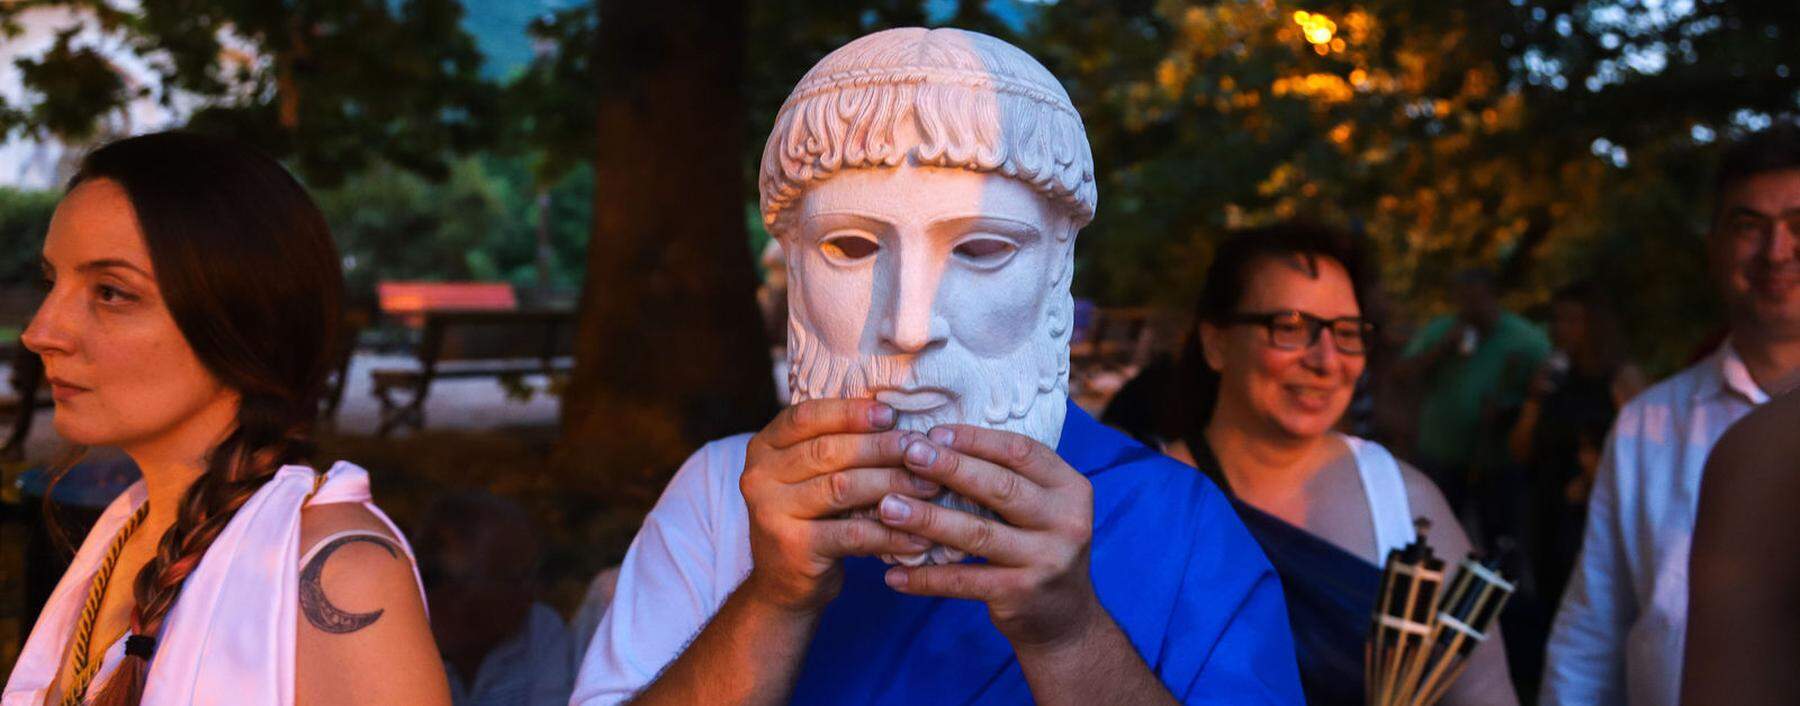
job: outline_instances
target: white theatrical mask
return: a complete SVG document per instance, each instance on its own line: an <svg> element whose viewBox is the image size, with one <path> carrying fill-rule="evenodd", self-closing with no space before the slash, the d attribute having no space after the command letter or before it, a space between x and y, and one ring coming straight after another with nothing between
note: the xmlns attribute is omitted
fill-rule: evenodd
<svg viewBox="0 0 1800 706"><path fill-rule="evenodd" d="M992 37L957 30L908 28L866 36L830 54L809 72L782 108L764 155L761 186L765 222L784 245L789 273L789 385L792 402L821 398L874 398L897 409L899 428L924 432L939 424L962 423L1017 432L1055 448L1066 411L1074 234L1092 218L1095 195L1090 152L1077 115L1053 77L1026 54ZM912 565L958 561L962 553L940 545L920 554L883 559ZM933 502L993 516L948 490Z"/></svg>

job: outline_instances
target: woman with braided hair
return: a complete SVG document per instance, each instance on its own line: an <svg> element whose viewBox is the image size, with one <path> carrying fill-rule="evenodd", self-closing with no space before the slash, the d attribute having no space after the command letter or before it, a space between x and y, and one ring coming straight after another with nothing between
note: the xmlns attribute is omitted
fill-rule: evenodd
<svg viewBox="0 0 1800 706"><path fill-rule="evenodd" d="M330 364L343 284L337 255L322 217L302 188L276 161L233 142L184 133L160 133L113 142L86 157L53 217L42 251L48 293L22 340L43 358L55 401L54 427L71 444L118 446L133 458L145 477L104 512L40 615L0 698L3 706L214 704L448 704L446 680L432 641L409 545L369 498L367 473L342 461L323 474L303 465L313 450L307 434Z"/></svg>

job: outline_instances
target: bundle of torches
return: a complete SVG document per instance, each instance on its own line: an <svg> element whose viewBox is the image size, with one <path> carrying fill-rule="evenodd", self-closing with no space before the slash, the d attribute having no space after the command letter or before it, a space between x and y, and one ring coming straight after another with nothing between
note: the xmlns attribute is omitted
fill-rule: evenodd
<svg viewBox="0 0 1800 706"><path fill-rule="evenodd" d="M1516 587L1499 574L1496 560L1481 561L1474 555L1464 559L1453 581L1444 590L1445 562L1435 557L1425 539L1423 522L1416 540L1405 547L1389 551L1365 652L1367 706L1431 706L1439 702L1467 666L1470 655L1482 641Z"/></svg>

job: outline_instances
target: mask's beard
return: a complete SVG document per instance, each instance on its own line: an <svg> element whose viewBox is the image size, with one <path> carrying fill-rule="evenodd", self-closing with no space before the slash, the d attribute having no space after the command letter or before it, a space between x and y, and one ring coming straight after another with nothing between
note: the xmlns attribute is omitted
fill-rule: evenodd
<svg viewBox="0 0 1800 706"><path fill-rule="evenodd" d="M1020 433L1053 448L1059 440L1066 396L1066 343L1040 329L1029 342L997 360L978 357L953 343L919 356L841 356L827 349L823 342L794 317L789 325L790 387L793 403L822 398L873 398L875 390L936 388L948 391L955 397L950 403L925 412L898 414L897 428L922 432L942 424L970 424Z"/></svg>
<svg viewBox="0 0 1800 706"><path fill-rule="evenodd" d="M1059 441L1066 411L1069 338L1073 304L1066 288L1054 288L1039 326L1021 346L999 358L981 358L952 340L944 346L916 356L843 356L829 350L808 324L797 281L790 280L789 385L793 404L820 398L872 398L876 389L940 388L954 394L952 402L926 412L898 414L896 428L923 433L942 424L967 424L1019 433L1054 449ZM911 565L950 563L962 559L961 551L935 545L924 553L908 556L882 556L884 560ZM994 518L993 513L946 489L931 502ZM860 516L873 516L871 509L855 513Z"/></svg>

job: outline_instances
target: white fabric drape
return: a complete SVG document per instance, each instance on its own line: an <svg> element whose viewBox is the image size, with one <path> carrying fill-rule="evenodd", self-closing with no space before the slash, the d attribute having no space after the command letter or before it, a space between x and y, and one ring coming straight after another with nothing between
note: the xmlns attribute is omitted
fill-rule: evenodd
<svg viewBox="0 0 1800 706"><path fill-rule="evenodd" d="M397 527L372 502L366 470L343 461L328 470L323 485L312 495L317 472L306 466L284 466L240 508L191 574L165 620L145 686L143 706L187 705L292 706L294 698L301 507L344 502L359 502L389 527L411 560L412 550ZM119 527L147 497L141 480L113 502L100 517L42 611L0 696L0 706L40 706L64 656L96 568ZM123 638L109 648L88 694L97 695L123 656ZM114 581L130 581L134 577L119 575Z"/></svg>

